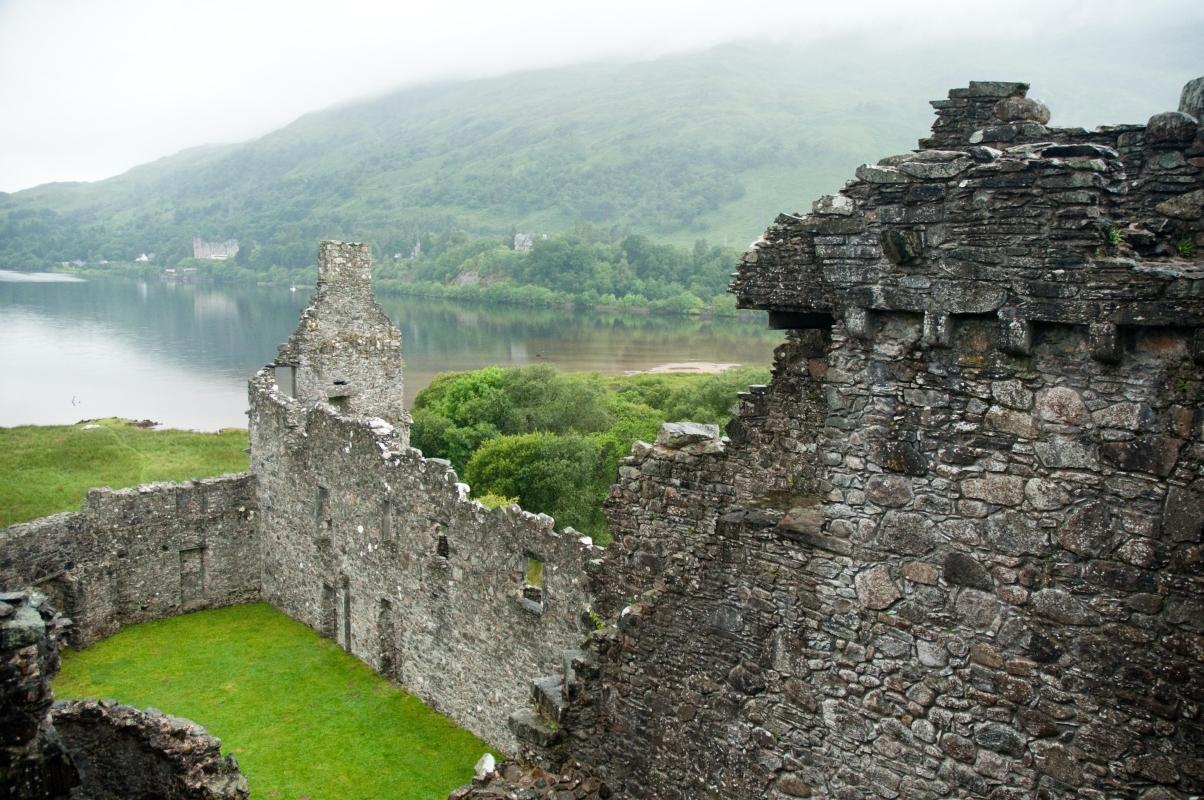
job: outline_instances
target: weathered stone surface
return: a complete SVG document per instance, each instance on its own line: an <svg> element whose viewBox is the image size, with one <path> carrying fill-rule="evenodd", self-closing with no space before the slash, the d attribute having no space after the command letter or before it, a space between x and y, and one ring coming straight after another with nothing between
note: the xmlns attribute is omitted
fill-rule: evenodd
<svg viewBox="0 0 1204 800"><path fill-rule="evenodd" d="M984 420L985 426L991 429L1013 434L1028 439L1036 438L1038 431L1032 415L1024 412L1002 406L992 406L988 411Z"/></svg>
<svg viewBox="0 0 1204 800"><path fill-rule="evenodd" d="M221 754L221 742L199 725L184 719L93 700L75 700L56 706L52 713L53 724L77 767L87 796L103 798L163 797L181 800L244 800L249 797L248 785L233 756Z"/></svg>
<svg viewBox="0 0 1204 800"><path fill-rule="evenodd" d="M884 474L878 474L870 477L866 482L865 490L867 499L882 506L891 507L905 506L913 497L909 479L903 476Z"/></svg>
<svg viewBox="0 0 1204 800"><path fill-rule="evenodd" d="M994 115L1000 120L1006 122L1032 121L1045 126L1050 120L1050 110L1041 102L1025 97L1012 96L999 101L993 108Z"/></svg>
<svg viewBox="0 0 1204 800"><path fill-rule="evenodd" d="M1100 458L1126 472L1147 472L1162 477L1169 476L1178 460L1179 452L1184 443L1181 439L1158 435L1139 437L1133 441L1106 442L1100 445Z"/></svg>
<svg viewBox="0 0 1204 800"><path fill-rule="evenodd" d="M943 566L942 576L947 583L958 586L966 586L987 591L993 588L994 583L987 570L972 557L964 553L954 552L946 556Z"/></svg>
<svg viewBox="0 0 1204 800"><path fill-rule="evenodd" d="M1113 538L1110 513L1107 506L1100 502L1092 502L1072 510L1067 516L1064 523L1057 532L1058 541L1063 548L1081 556L1096 557L1107 555L1110 551Z"/></svg>
<svg viewBox="0 0 1204 800"><path fill-rule="evenodd" d="M970 478L963 481L961 487L963 496L1005 506L1013 506L1018 505L1024 500L1024 482L1021 478L1009 475L992 473L980 478Z"/></svg>
<svg viewBox="0 0 1204 800"><path fill-rule="evenodd" d="M1099 621L1099 616L1086 607L1084 603L1067 592L1056 589L1043 589L1033 594L1030 599L1030 603L1038 613L1056 622L1069 625L1086 625L1093 624Z"/></svg>
<svg viewBox="0 0 1204 800"><path fill-rule="evenodd" d="M973 589L967 588L958 593L957 599L954 607L954 613L960 622L971 629L986 630L992 629L998 620L1001 609L1000 604L994 595Z"/></svg>
<svg viewBox="0 0 1204 800"><path fill-rule="evenodd" d="M1056 510L1065 506L1069 500L1069 495L1060 483L1048 479L1034 478L1026 481L1024 491L1026 500L1030 506L1037 510L1044 511Z"/></svg>
<svg viewBox="0 0 1204 800"><path fill-rule="evenodd" d="M717 425L686 422L669 422L663 424L657 436L657 444L672 448L678 448L697 443L719 438L719 429Z"/></svg>
<svg viewBox="0 0 1204 800"><path fill-rule="evenodd" d="M858 167L856 171L856 177L860 180L870 183L880 184L907 183L912 178L895 167L884 167L865 164Z"/></svg>
<svg viewBox="0 0 1204 800"><path fill-rule="evenodd" d="M1023 734L1012 727L996 723L985 723L976 728L973 740L980 746L1013 757L1019 757L1023 755L1026 749L1026 738Z"/></svg>
<svg viewBox="0 0 1204 800"><path fill-rule="evenodd" d="M1204 215L1204 190L1196 190L1170 198L1155 205L1155 211L1160 214L1177 219L1190 221L1198 219Z"/></svg>
<svg viewBox="0 0 1204 800"><path fill-rule="evenodd" d="M1163 519L1163 532L1171 541L1178 542L1200 543L1204 536L1204 491L1180 486L1171 486L1168 490Z"/></svg>
<svg viewBox="0 0 1204 800"><path fill-rule="evenodd" d="M1197 121L1204 121L1204 76L1189 81L1182 90L1178 110L1179 112L1193 116Z"/></svg>
<svg viewBox="0 0 1204 800"><path fill-rule="evenodd" d="M1082 425L1090 420L1090 415L1078 392L1068 387L1058 386L1039 392L1036 397L1036 411L1039 418L1046 421L1060 424L1077 426Z"/></svg>
<svg viewBox="0 0 1204 800"><path fill-rule="evenodd" d="M1176 111L1157 114L1150 118L1146 127L1146 141L1152 144L1171 144L1188 143L1194 138L1198 125L1198 120L1191 115Z"/></svg>
<svg viewBox="0 0 1204 800"><path fill-rule="evenodd" d="M887 608L902 596L890 575L889 569L883 566L879 566L868 569L857 575L855 580L858 598L867 608L876 609Z"/></svg>
<svg viewBox="0 0 1204 800"><path fill-rule="evenodd" d="M1124 402L1110 405L1091 414L1095 423L1100 426L1135 431L1140 430L1150 425L1152 420L1151 410L1148 405L1129 402Z"/></svg>
<svg viewBox="0 0 1204 800"><path fill-rule="evenodd" d="M912 264L922 256L923 248L920 234L916 231L891 228L884 231L880 236L880 245L885 256L894 264Z"/></svg>

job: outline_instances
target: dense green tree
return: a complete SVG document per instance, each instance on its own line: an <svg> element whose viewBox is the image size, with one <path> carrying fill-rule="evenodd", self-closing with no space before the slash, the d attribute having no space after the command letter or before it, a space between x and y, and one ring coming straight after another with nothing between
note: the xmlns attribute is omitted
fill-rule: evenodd
<svg viewBox="0 0 1204 800"><path fill-rule="evenodd" d="M527 434L499 436L482 444L470 458L464 476L476 493L516 498L526 510L551 514L561 526L571 526L583 531L597 530L600 524L601 502L594 477L597 466L597 450L586 437L575 434L562 435L537 432Z"/></svg>
<svg viewBox="0 0 1204 800"><path fill-rule="evenodd" d="M605 543L609 537L600 507L617 475L618 464L636 440L652 440L663 422L676 419L725 424L740 392L750 384L767 381L767 370L748 367L708 376L646 375L607 378L596 374L570 374L543 365L523 368L492 368L440 375L414 401L411 441L427 455L448 458L472 486L475 496L516 497L526 510L551 514L562 525L571 525Z"/></svg>

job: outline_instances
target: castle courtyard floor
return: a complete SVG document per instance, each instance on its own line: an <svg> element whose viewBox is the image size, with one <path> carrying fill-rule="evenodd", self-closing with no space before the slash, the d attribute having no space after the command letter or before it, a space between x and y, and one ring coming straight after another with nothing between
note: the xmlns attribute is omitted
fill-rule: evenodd
<svg viewBox="0 0 1204 800"><path fill-rule="evenodd" d="M334 644L263 603L193 613L130 627L82 651L65 651L62 672L54 684L57 698L108 697L139 707L153 707L203 724L240 763L256 800L391 798L398 800L443 800L452 789L471 780L474 764L489 746L384 679Z"/></svg>

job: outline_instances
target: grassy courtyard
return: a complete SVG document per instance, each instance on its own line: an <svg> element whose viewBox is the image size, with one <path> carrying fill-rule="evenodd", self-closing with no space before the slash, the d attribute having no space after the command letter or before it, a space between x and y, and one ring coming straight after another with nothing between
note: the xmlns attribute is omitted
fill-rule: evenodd
<svg viewBox="0 0 1204 800"><path fill-rule="evenodd" d="M263 603L190 614L131 627L83 651L66 651L55 689L58 698L109 697L139 707L151 706L204 724L239 761L256 800L371 800L443 800L451 790L471 779L475 762L489 747L378 675L332 643Z"/></svg>
<svg viewBox="0 0 1204 800"><path fill-rule="evenodd" d="M247 431L234 429L211 433L176 430L150 430L120 419L104 419L76 425L0 427L0 527L63 511L78 510L89 488L101 486L120 488L155 481L181 481L247 470Z"/></svg>

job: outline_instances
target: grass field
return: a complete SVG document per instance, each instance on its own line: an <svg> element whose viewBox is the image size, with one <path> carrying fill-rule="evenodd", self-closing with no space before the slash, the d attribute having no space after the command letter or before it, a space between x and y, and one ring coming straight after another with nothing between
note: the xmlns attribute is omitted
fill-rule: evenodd
<svg viewBox="0 0 1204 800"><path fill-rule="evenodd" d="M104 419L91 422L96 428L81 424L58 426L25 426L0 429L0 527L62 511L78 510L89 488L101 486L120 488L155 481L179 481L247 470L247 431L232 429L214 433L174 430L149 430L119 419Z"/></svg>
<svg viewBox="0 0 1204 800"><path fill-rule="evenodd" d="M471 779L475 762L489 747L378 675L334 644L262 603L189 614L130 627L86 650L65 652L62 671L54 686L58 698L109 697L139 707L152 706L205 725L239 761L256 800L373 800L444 800L451 790Z"/></svg>

